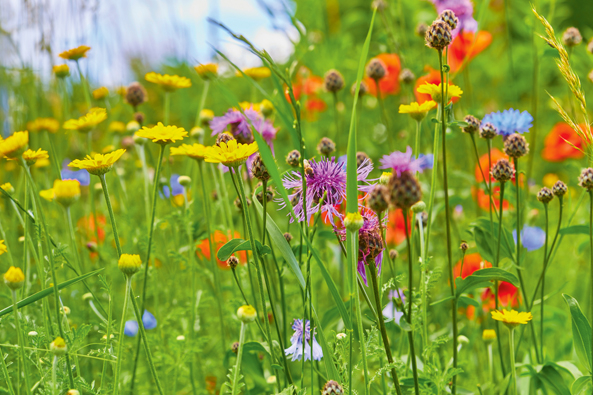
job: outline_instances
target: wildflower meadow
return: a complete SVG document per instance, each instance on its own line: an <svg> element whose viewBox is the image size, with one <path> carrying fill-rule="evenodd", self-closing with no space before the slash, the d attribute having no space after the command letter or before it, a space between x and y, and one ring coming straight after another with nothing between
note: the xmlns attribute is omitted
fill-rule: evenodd
<svg viewBox="0 0 593 395"><path fill-rule="evenodd" d="M587 0L269 0L254 2L271 14L281 13L292 33L283 45L289 55L281 59L213 16L207 23L218 35L256 60L259 66L244 67L221 46L212 45L208 58L168 58L157 63L130 62L131 78L107 83L88 71L99 53L84 37L71 37L72 46L38 45L35 67L22 58L15 64L0 63L0 270L4 279L0 292L0 394L306 395L445 394L593 394L593 132L586 97L593 92L593 5ZM0 38L19 54L19 38L0 26Z"/></svg>

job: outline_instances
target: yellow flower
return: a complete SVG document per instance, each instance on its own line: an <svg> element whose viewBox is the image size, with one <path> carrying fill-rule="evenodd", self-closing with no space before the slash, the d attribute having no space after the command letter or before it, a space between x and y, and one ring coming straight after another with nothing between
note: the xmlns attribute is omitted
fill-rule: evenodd
<svg viewBox="0 0 593 395"><path fill-rule="evenodd" d="M239 103L240 107L244 110L252 109L255 111L260 112L260 104L258 103L253 103L244 101Z"/></svg>
<svg viewBox="0 0 593 395"><path fill-rule="evenodd" d="M12 265L4 275L4 280L8 287L13 291L21 288L24 282L25 278L23 273L21 269L13 266Z"/></svg>
<svg viewBox="0 0 593 395"><path fill-rule="evenodd" d="M104 147L101 152L104 154L106 154L115 151L115 146L113 145L109 145L105 147Z"/></svg>
<svg viewBox="0 0 593 395"><path fill-rule="evenodd" d="M59 130L60 124L56 119L52 118L38 118L33 121L27 122L27 129L32 132L37 132L46 131L50 133L55 133Z"/></svg>
<svg viewBox="0 0 593 395"><path fill-rule="evenodd" d="M437 85L426 82L426 83L418 87L417 90L419 93L430 94L434 102L441 103L442 101L441 88L441 82ZM446 101L447 103L453 98L457 98L462 96L463 92L458 86L449 84L448 89L448 97ZM445 91L447 91L447 87L445 87Z"/></svg>
<svg viewBox="0 0 593 395"><path fill-rule="evenodd" d="M63 124L64 129L71 130L76 130L82 133L88 132L106 119L107 119L107 113L105 109L99 108L91 108L87 114L77 119L71 119L67 121Z"/></svg>
<svg viewBox="0 0 593 395"><path fill-rule="evenodd" d="M81 58L86 57L86 52L88 52L91 48L91 47L83 45L80 46L63 52L59 54L59 58L60 57L64 59L76 61L80 59Z"/></svg>
<svg viewBox="0 0 593 395"><path fill-rule="evenodd" d="M136 136L150 139L154 142L162 145L172 143L178 140L183 140L184 137L187 137L188 133L184 128L180 128L172 125L165 126L160 122L156 126L150 127L144 127L140 130L135 133Z"/></svg>
<svg viewBox="0 0 593 395"><path fill-rule="evenodd" d="M93 97L97 100L104 99L109 93L108 89L104 86L94 90L92 93Z"/></svg>
<svg viewBox="0 0 593 395"><path fill-rule="evenodd" d="M161 74L153 72L149 72L145 76L146 81L150 82L155 83L162 86L164 90L169 92L181 88L187 88L191 86L191 82L188 78L175 75Z"/></svg>
<svg viewBox="0 0 593 395"><path fill-rule="evenodd" d="M269 100L265 99L259 105L261 113L266 117L270 116L273 112L274 111L274 107L272 103Z"/></svg>
<svg viewBox="0 0 593 395"><path fill-rule="evenodd" d="M496 331L491 329L487 329L483 331L483 333L482 337L485 342L489 342L495 340L497 336L496 335Z"/></svg>
<svg viewBox="0 0 593 395"><path fill-rule="evenodd" d="M118 263L118 267L125 275L130 276L134 274L140 270L142 262L139 255L135 254L122 254L119 259Z"/></svg>
<svg viewBox="0 0 593 395"><path fill-rule="evenodd" d="M55 180L53 187L53 197L57 202L61 204L65 207L67 207L74 203L81 195L80 184L78 180Z"/></svg>
<svg viewBox="0 0 593 395"><path fill-rule="evenodd" d="M26 149L29 141L28 135L28 131L19 131L8 137L7 139L0 141L0 157L6 157L10 159L14 159L21 155Z"/></svg>
<svg viewBox="0 0 593 395"><path fill-rule="evenodd" d="M354 212L356 213L348 213L345 218L344 221L344 226L348 229L352 231L357 231L362 227L364 223L364 219L363 218L359 212Z"/></svg>
<svg viewBox="0 0 593 395"><path fill-rule="evenodd" d="M57 337L54 341L50 343L50 351L56 356L61 356L67 353L67 346L63 338L59 337Z"/></svg>
<svg viewBox="0 0 593 395"><path fill-rule="evenodd" d="M5 244L4 245L4 240L0 240L0 255L1 255L7 252L7 248Z"/></svg>
<svg viewBox="0 0 593 395"><path fill-rule="evenodd" d="M434 101L427 101L421 104L413 102L408 105L403 105L405 104L400 105L399 110L399 114L408 114L414 119L418 121L422 120L428 112L437 106L437 103Z"/></svg>
<svg viewBox="0 0 593 395"><path fill-rule="evenodd" d="M202 79L207 80L212 79L212 78L217 76L218 72L218 65L213 63L209 63L205 64L200 64L196 66L194 66L194 68L198 74Z"/></svg>
<svg viewBox="0 0 593 395"><path fill-rule="evenodd" d="M208 148L201 144L196 143L192 145L187 144L183 144L178 147L171 147L170 154L178 156L186 156L193 159L199 160L204 159L207 149Z"/></svg>
<svg viewBox="0 0 593 395"><path fill-rule="evenodd" d="M39 193L40 197L41 197L47 201L52 202L54 198L54 192L53 188L51 189L45 190L41 190Z"/></svg>
<svg viewBox="0 0 593 395"><path fill-rule="evenodd" d="M242 305L237 311L237 315L240 320L244 323L250 323L254 321L257 317L257 313L254 307L250 305Z"/></svg>
<svg viewBox="0 0 593 395"><path fill-rule="evenodd" d="M549 173L543 176L543 185L549 188L552 188L555 183L560 179L558 175L553 173Z"/></svg>
<svg viewBox="0 0 593 395"><path fill-rule="evenodd" d="M88 155L82 160L74 160L67 166L72 167L76 167L81 169L85 169L91 174L99 176L104 174L110 171L114 164L126 151L125 149L120 149L107 154L100 154Z"/></svg>
<svg viewBox="0 0 593 395"><path fill-rule="evenodd" d="M266 67L261 66L263 67L259 67L244 69L243 72L244 74L252 78L257 81L271 76L271 70ZM237 76L242 76L243 74L241 72L237 71Z"/></svg>
<svg viewBox="0 0 593 395"><path fill-rule="evenodd" d="M38 160L37 160L34 165L33 167L36 168L41 168L48 167L50 164L50 162L48 158L42 158Z"/></svg>
<svg viewBox="0 0 593 395"><path fill-rule="evenodd" d="M208 109L204 109L200 111L200 119L202 123L202 125L208 125L210 121L214 118L214 113L212 110Z"/></svg>
<svg viewBox="0 0 593 395"><path fill-rule="evenodd" d="M237 167L246 162L247 158L258 151L257 141L249 144L241 144L234 139L227 142L228 143L220 142L220 146L215 145L207 148L205 155L205 161L211 163L221 163L226 166L231 167Z"/></svg>
<svg viewBox="0 0 593 395"><path fill-rule="evenodd" d="M48 152L39 148L36 152L30 149L29 149L24 152L22 156L26 163L30 166L36 163L37 160L44 159L48 159L49 157Z"/></svg>
<svg viewBox="0 0 593 395"><path fill-rule="evenodd" d="M519 312L514 310L508 311L503 308L502 312L497 310L492 311L491 314L493 319L502 322L511 329L521 324L527 324L533 317L530 312Z"/></svg>
<svg viewBox="0 0 593 395"><path fill-rule="evenodd" d="M70 75L69 65L65 64L61 64L63 65L57 65L53 66L53 72L57 78L64 78Z"/></svg>
<svg viewBox="0 0 593 395"><path fill-rule="evenodd" d="M126 126L123 122L119 121L114 121L110 123L108 129L110 132L123 133L126 131Z"/></svg>
<svg viewBox="0 0 593 395"><path fill-rule="evenodd" d="M0 184L0 189L1 189L10 194L14 193L14 188L11 184L11 183L8 182L1 185Z"/></svg>

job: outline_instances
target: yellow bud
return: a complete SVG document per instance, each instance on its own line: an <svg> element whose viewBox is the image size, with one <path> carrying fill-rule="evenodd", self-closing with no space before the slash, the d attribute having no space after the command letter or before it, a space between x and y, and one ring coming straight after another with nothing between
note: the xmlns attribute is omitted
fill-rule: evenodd
<svg viewBox="0 0 593 395"><path fill-rule="evenodd" d="M135 254L122 254L119 259L118 264L119 269L127 276L131 276L139 271L142 263L139 255Z"/></svg>
<svg viewBox="0 0 593 395"><path fill-rule="evenodd" d="M254 307L250 305L242 305L237 311L237 315L240 320L245 323L250 323L254 321L257 317L257 313Z"/></svg>
<svg viewBox="0 0 593 395"><path fill-rule="evenodd" d="M22 287L25 279L24 275L21 269L17 267L11 266L8 270L4 275L4 279L7 286L12 290L16 290Z"/></svg>

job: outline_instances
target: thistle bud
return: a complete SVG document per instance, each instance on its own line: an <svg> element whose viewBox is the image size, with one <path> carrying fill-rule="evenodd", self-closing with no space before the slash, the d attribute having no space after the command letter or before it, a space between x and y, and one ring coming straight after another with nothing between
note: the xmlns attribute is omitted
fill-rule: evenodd
<svg viewBox="0 0 593 395"><path fill-rule="evenodd" d="M140 112L136 112L133 117L136 122L141 125L143 124L145 120L145 116L144 113Z"/></svg>
<svg viewBox="0 0 593 395"><path fill-rule="evenodd" d="M386 72L386 65L381 59L377 58L372 58L369 62L366 69L366 73L368 77L376 81L381 79L385 76Z"/></svg>
<svg viewBox="0 0 593 395"><path fill-rule="evenodd" d="M547 204L551 201L553 200L554 196L553 192L548 188L544 187L538 192L537 197L538 201L543 202L541 203Z"/></svg>
<svg viewBox="0 0 593 395"><path fill-rule="evenodd" d="M524 137L517 133L515 133L508 136L507 137L504 142L504 150L505 154L512 158L519 158L527 154L529 150L529 145Z"/></svg>
<svg viewBox="0 0 593 395"><path fill-rule="evenodd" d="M554 184L552 190L554 194L554 195L560 198L562 198L567 192L567 187L565 183L559 180Z"/></svg>
<svg viewBox="0 0 593 395"><path fill-rule="evenodd" d="M393 260L397 259L398 255L399 255L397 251L398 250L392 249L389 252L389 256L391 260Z"/></svg>
<svg viewBox="0 0 593 395"><path fill-rule="evenodd" d="M424 38L426 35L428 28L429 28L427 24L422 22L416 26L415 33L420 37Z"/></svg>
<svg viewBox="0 0 593 395"><path fill-rule="evenodd" d="M460 244L460 250L462 250L464 252L468 250L469 248L468 243L464 241L463 240Z"/></svg>
<svg viewBox="0 0 593 395"><path fill-rule="evenodd" d="M422 196L421 188L419 183L412 173L405 171L398 178L396 174L392 175L388 186L390 190L390 201L393 206L406 210L408 209L417 202L421 200Z"/></svg>
<svg viewBox="0 0 593 395"><path fill-rule="evenodd" d="M472 134L478 131L479 131L481 125L481 121L475 117L471 115L467 115L464 119L464 121L468 124L466 127L462 128L462 131L469 134Z"/></svg>
<svg viewBox="0 0 593 395"><path fill-rule="evenodd" d="M384 212L388 208L389 204L389 191L387 187L379 184L375 186L369 195L368 200L369 207L375 212L380 213Z"/></svg>
<svg viewBox="0 0 593 395"><path fill-rule="evenodd" d="M286 241L290 244L293 238L292 234L288 232L284 233L283 235Z"/></svg>
<svg viewBox="0 0 593 395"><path fill-rule="evenodd" d="M314 171L308 160L305 159L303 162L304 166L304 170L306 175L313 175L314 173Z"/></svg>
<svg viewBox="0 0 593 395"><path fill-rule="evenodd" d="M297 150L293 150L287 155L286 160L287 164L288 164L293 167L298 167L300 163L301 156L299 151Z"/></svg>
<svg viewBox="0 0 593 395"><path fill-rule="evenodd" d="M445 10L440 14L438 19L446 23L447 23L451 30L457 29L456 28L458 24L458 19L455 14L452 10Z"/></svg>
<svg viewBox="0 0 593 395"><path fill-rule="evenodd" d="M267 202L271 202L274 197L274 191L272 187L267 187L265 191L266 201ZM264 192L263 190L259 192L256 195L257 200L262 204L263 204L263 200ZM262 185L258 184L258 187Z"/></svg>
<svg viewBox="0 0 593 395"><path fill-rule="evenodd" d="M329 138L327 137L323 137L320 141L317 146L317 151L318 151L320 155L328 156L332 154L335 151L336 147L335 143Z"/></svg>
<svg viewBox="0 0 593 395"><path fill-rule="evenodd" d="M593 189L593 168L587 168L582 170L581 174L579 177L579 185L584 188L590 191Z"/></svg>
<svg viewBox="0 0 593 395"><path fill-rule="evenodd" d="M231 351L235 354L239 353L238 352L240 343L238 342L234 342L231 347Z"/></svg>
<svg viewBox="0 0 593 395"><path fill-rule="evenodd" d="M367 154L365 152L359 151L356 155L357 164L357 168L361 167L365 162L366 160L366 164L372 164L371 160Z"/></svg>
<svg viewBox="0 0 593 395"><path fill-rule="evenodd" d="M489 140L494 138L497 134L497 128L493 125L490 123L486 123L481 126L480 131L480 136L481 138Z"/></svg>
<svg viewBox="0 0 593 395"><path fill-rule="evenodd" d="M497 161L495 165L492 167L491 174L493 178L497 181L501 182L505 182L511 180L515 172L508 160L504 159L500 159L502 160Z"/></svg>
<svg viewBox="0 0 593 395"><path fill-rule="evenodd" d="M324 79L324 87L326 91L333 93L340 91L344 86L344 79L340 72L334 69L331 69L325 74Z"/></svg>
<svg viewBox="0 0 593 395"><path fill-rule="evenodd" d="M368 87L366 83L367 82L361 81L360 83L359 94L359 98L364 96L368 91ZM358 86L354 82L351 88L351 94L354 96L356 92L356 87Z"/></svg>
<svg viewBox="0 0 593 395"><path fill-rule="evenodd" d="M375 9L379 12L383 12L387 7L388 5L386 1L384 0L374 0L371 5L371 9Z"/></svg>
<svg viewBox="0 0 593 395"><path fill-rule="evenodd" d="M579 30L575 27L570 27L563 33L562 40L563 44L568 47L573 47L579 45L582 41L582 36Z"/></svg>
<svg viewBox="0 0 593 395"><path fill-rule="evenodd" d="M135 108L140 105L144 103L147 99L147 95L146 91L143 86L136 82L132 82L126 90L126 94L125 96L126 102Z"/></svg>
<svg viewBox="0 0 593 395"><path fill-rule="evenodd" d="M237 208L237 209L241 210L243 209L243 205L241 200L240 197L238 197L234 200L234 204ZM251 204L251 200L248 198L246 198L246 201L248 208Z"/></svg>
<svg viewBox="0 0 593 395"><path fill-rule="evenodd" d="M333 380L329 380L323 387L321 394L324 395L343 395L344 393L342 386L337 382Z"/></svg>
<svg viewBox="0 0 593 395"><path fill-rule="evenodd" d="M415 76L413 72L409 69L405 68L400 73L399 77L399 81L404 84L412 84L415 80Z"/></svg>
<svg viewBox="0 0 593 395"><path fill-rule="evenodd" d="M427 30L425 37L426 45L431 48L441 51L451 43L452 37L449 25L445 22L441 20L435 20L432 24Z"/></svg>
<svg viewBox="0 0 593 395"><path fill-rule="evenodd" d="M231 269L235 269L238 265L239 263L239 259L235 256L233 255L229 257L227 261L227 264Z"/></svg>
<svg viewBox="0 0 593 395"><path fill-rule="evenodd" d="M252 174L255 178L260 180L262 181L266 181L270 179L270 175L259 153L257 153L253 161L252 162L252 166L251 168Z"/></svg>

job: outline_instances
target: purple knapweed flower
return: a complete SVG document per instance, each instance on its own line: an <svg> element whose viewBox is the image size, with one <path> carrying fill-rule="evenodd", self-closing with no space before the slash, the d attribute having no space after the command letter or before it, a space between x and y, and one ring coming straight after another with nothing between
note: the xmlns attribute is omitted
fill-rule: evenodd
<svg viewBox="0 0 593 395"><path fill-rule="evenodd" d="M536 250L540 248L544 245L546 235L544 230L538 227L525 226L521 231L521 243L528 251L532 251ZM516 229L512 231L515 244L517 243L517 231Z"/></svg>
<svg viewBox="0 0 593 395"><path fill-rule="evenodd" d="M310 169L305 176L306 180L307 192L305 197L308 220L310 220L311 216L319 211L328 213L330 223L335 226L334 217L343 218L335 206L341 204L346 197L346 184L347 180L346 169L346 164L337 162L333 156L332 158L324 158L319 161L313 160L309 161ZM286 189L293 191L289 196L289 200L297 202L294 205L294 210L299 222L304 221L304 211L302 193L302 180L301 173L297 171L293 171L283 178L283 184ZM373 186L368 184L367 178L373 168L372 164L366 159L359 167L357 171L357 180L364 183L357 188L362 192L369 192ZM282 200L278 200L282 209L286 206ZM321 206L320 201L323 197L326 191L327 195Z"/></svg>
<svg viewBox="0 0 593 395"><path fill-rule="evenodd" d="M431 0L440 15L444 10L449 10L453 11L458 19L458 25L452 32L453 39L461 30L465 31L476 32L478 29L478 24L473 15L474 10L471 0Z"/></svg>
<svg viewBox="0 0 593 395"><path fill-rule="evenodd" d="M305 343L303 346L303 320L299 319L295 319L292 328L295 331L290 340L292 345L289 348L285 349L285 355L292 355L292 361L301 360L304 351L305 361L311 360L311 352L313 357L313 360L318 361L323 357L323 352L321 347L315 339L315 331L313 331L312 342L311 341L312 347L309 343L311 340L310 321L307 319L305 326Z"/></svg>
<svg viewBox="0 0 593 395"><path fill-rule="evenodd" d="M384 155L380 160L381 164L380 169L392 169L395 174L400 178L402 173L408 171L413 173L416 172L422 172L423 170L432 168L433 164L433 154L425 155L420 154L417 160L412 153L412 149L409 145L405 152L395 151L388 155Z"/></svg>
<svg viewBox="0 0 593 395"><path fill-rule="evenodd" d="M530 113L526 111L520 112L520 110L511 109L503 110L503 112L494 112L486 115L482 120L482 124L490 123L496 127L498 134L504 137L508 136L514 133L527 133L532 126L533 118Z"/></svg>
<svg viewBox="0 0 593 395"><path fill-rule="evenodd" d="M404 315L402 311L397 310L396 306L393 299L399 299L401 294L401 299L402 307L405 300L405 296L403 290L391 290L388 295L389 301L382 311L384 317L389 320L394 320L398 325L401 318Z"/></svg>
<svg viewBox="0 0 593 395"><path fill-rule="evenodd" d="M254 141L251 125L259 132L267 143L272 147L272 142L275 138L278 131L269 120L264 119L261 114L251 107L243 110L244 114L240 111L235 109L230 109L222 116L213 118L210 122L210 126L212 130L212 137L223 132L228 128L230 133L236 138L239 143L250 143Z"/></svg>

